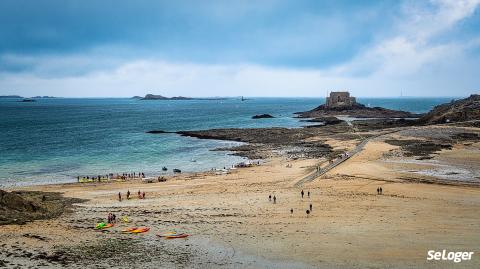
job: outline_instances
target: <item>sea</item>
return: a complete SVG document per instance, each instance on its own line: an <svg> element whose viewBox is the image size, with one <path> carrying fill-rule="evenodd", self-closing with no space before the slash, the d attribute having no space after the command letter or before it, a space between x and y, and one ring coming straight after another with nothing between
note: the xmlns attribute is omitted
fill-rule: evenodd
<svg viewBox="0 0 480 269"><path fill-rule="evenodd" d="M175 131L220 128L231 128L284 127L299 128L306 124L293 117L293 113L312 109L325 102L325 98L259 98L251 97L244 101L239 98L231 98L211 100L141 100L129 98L42 98L32 102L22 102L14 98L0 98L0 187L75 182L77 176L93 176L109 174L142 172L149 176L157 176L162 174L162 167L167 167L169 174L174 167L186 172L206 171L215 168L223 168L246 160L241 157L231 155L230 151L212 151L212 149L238 145L238 142L206 140L180 136L176 134L150 134L145 132L152 130ZM357 98L358 102L371 106L377 106L420 113L427 112L436 105L451 101L453 97L437 98L407 98ZM253 115L267 113L276 117L269 119L251 119Z"/></svg>

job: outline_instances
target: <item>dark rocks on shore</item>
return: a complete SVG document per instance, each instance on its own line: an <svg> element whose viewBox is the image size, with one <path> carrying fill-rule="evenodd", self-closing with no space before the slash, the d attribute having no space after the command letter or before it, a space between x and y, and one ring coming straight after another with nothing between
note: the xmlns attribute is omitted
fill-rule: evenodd
<svg viewBox="0 0 480 269"><path fill-rule="evenodd" d="M45 219L57 217L70 207L74 203L78 203L84 201L79 199L67 198L58 193L37 192L31 191L21 191L9 192L0 190L0 225L11 224L23 224L27 222L39 219Z"/></svg>
<svg viewBox="0 0 480 269"><path fill-rule="evenodd" d="M303 122L308 122L323 123L323 125L327 125L338 124L344 122L344 121L332 116L328 116L324 117L320 117L312 119L304 120L300 120Z"/></svg>
<svg viewBox="0 0 480 269"><path fill-rule="evenodd" d="M328 107L323 104L312 110L303 112L299 112L295 113L300 118L314 118L343 115L360 118L417 118L423 116L420 114L416 114L404 111L400 111L388 109L380 107L368 107L362 104L356 103L352 105L347 107Z"/></svg>
<svg viewBox="0 0 480 269"><path fill-rule="evenodd" d="M273 118L275 117L269 114L258 114L260 115L256 115L252 116L252 119L258 119L269 118Z"/></svg>
<svg viewBox="0 0 480 269"><path fill-rule="evenodd" d="M320 141L308 141L308 139L316 136L323 132L329 132L322 130L316 130L320 128L297 128L293 129L274 127L272 128L239 128L217 129L194 131L182 131L177 133L183 136L187 136L202 139L211 139L244 142L249 144L231 148L230 150L235 151L235 155L246 157L253 159L259 159L266 158L274 152L282 152L288 156L305 157L322 157L331 153L332 149L329 145Z"/></svg>
<svg viewBox="0 0 480 269"><path fill-rule="evenodd" d="M419 119L419 122L425 124L435 124L439 123L460 122L474 120L480 120L480 95L476 94L473 94L469 97L464 99L458 100L453 100L449 103L444 104L436 106L429 112Z"/></svg>

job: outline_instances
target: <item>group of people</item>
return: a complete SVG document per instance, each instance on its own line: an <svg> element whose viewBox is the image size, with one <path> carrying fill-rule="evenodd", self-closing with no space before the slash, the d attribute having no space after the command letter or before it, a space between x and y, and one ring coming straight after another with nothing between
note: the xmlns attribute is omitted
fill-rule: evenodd
<svg viewBox="0 0 480 269"><path fill-rule="evenodd" d="M77 176L78 183L79 182L92 182L99 181L97 182L105 181L111 179L121 179L123 180L140 178L145 178L145 173L141 172L135 173L137 172L132 172L134 173L128 173L116 174L110 173L106 175L88 176Z"/></svg>
<svg viewBox="0 0 480 269"><path fill-rule="evenodd" d="M272 197L271 193L268 198L271 203L272 199L273 199L273 204L276 204L277 199L276 195L272 195L274 196ZM309 205L309 209L306 210L307 217L312 211L313 209L313 206L311 202ZM305 194L304 190L302 188L300 195L301 193L301 198L303 199ZM309 199L311 194L310 191L307 191L307 196ZM294 211L292 207L290 210L291 215Z"/></svg>
<svg viewBox="0 0 480 269"><path fill-rule="evenodd" d="M378 187L377 190L377 195L379 195L383 194L383 190L382 187Z"/></svg>
<svg viewBox="0 0 480 269"><path fill-rule="evenodd" d="M115 223L116 221L116 215L111 213L109 213L107 217L108 224L109 223Z"/></svg>
<svg viewBox="0 0 480 269"><path fill-rule="evenodd" d="M145 199L145 192L140 192L142 191L138 190L138 199ZM126 194L127 201L128 200L129 200L131 195L130 191L128 190ZM119 201L122 201L122 195L120 191L118 194L118 197Z"/></svg>
<svg viewBox="0 0 480 269"><path fill-rule="evenodd" d="M124 173L121 175L117 174L114 178L119 179L124 179L122 180L130 179L141 178L145 178L145 174L142 172L137 172L139 173L134 172L132 173Z"/></svg>

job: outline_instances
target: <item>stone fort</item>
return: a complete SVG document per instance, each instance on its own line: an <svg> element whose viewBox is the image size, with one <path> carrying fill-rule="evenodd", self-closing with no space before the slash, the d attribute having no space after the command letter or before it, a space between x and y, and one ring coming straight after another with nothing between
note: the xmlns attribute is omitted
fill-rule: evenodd
<svg viewBox="0 0 480 269"><path fill-rule="evenodd" d="M356 104L356 101L355 97L350 97L350 93L348 91L344 91L342 92L331 92L329 97L326 98L326 102L325 107L328 108L351 107Z"/></svg>

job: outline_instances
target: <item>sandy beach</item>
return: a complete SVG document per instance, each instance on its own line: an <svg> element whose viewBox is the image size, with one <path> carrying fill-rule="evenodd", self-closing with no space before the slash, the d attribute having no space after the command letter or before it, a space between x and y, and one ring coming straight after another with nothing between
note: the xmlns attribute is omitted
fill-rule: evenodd
<svg viewBox="0 0 480 269"><path fill-rule="evenodd" d="M480 221L478 213L480 193L477 163L480 159L480 142L457 143L449 150L441 150L427 163L400 154L400 147L386 143L390 139L403 140L422 132L403 129L371 139L360 152L323 175L300 186L296 183L315 171L317 165L324 165L325 159L291 159L272 157L260 166L231 170L227 175L217 175L211 172L173 176L165 182L147 183L136 181L108 183L64 184L25 187L20 189L50 192L59 192L68 197L86 199L87 202L77 204L72 212L51 220L39 220L22 225L4 225L0 231L2 265L14 268L32 266L106 268L113 264L119 268L135 267L152 268L375 268L473 268L479 267ZM449 261L426 261L427 250L474 251L473 260L456 263ZM118 223L107 231L101 232L93 229L96 223L104 219L111 212L119 216L128 216L130 223ZM440 175L452 167L466 174L456 173L457 177L476 175L470 182L449 180ZM155 235L172 230L180 231L192 235L185 239L166 240ZM146 234L122 234L120 230L132 226L147 226L152 229ZM332 147L351 149L358 141L329 140ZM118 201L118 192L125 193L131 190L133 199ZM146 191L146 199L137 199L137 190ZM276 197L276 204L268 199L269 194ZM313 211L307 216L306 212L311 203ZM379 187L383 188L383 194L376 194ZM438 133L444 133L447 127L443 127ZM477 127L469 130L478 132ZM303 189L306 196L300 196Z"/></svg>

